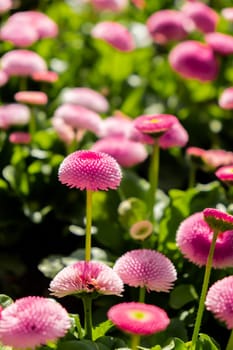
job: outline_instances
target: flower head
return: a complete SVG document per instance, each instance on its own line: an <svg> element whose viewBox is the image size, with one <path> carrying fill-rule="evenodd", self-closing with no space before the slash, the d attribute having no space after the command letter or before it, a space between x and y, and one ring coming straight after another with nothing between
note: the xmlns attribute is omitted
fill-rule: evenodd
<svg viewBox="0 0 233 350"><path fill-rule="evenodd" d="M0 106L0 128L4 129L8 129L10 126L15 125L24 125L28 123L30 119L30 109L26 106L22 104L18 103L12 103Z"/></svg>
<svg viewBox="0 0 233 350"><path fill-rule="evenodd" d="M4 345L11 346L17 349L22 349L33 348L44 344L49 341L54 341L61 337L63 337L71 326L71 323L67 312L59 303L52 299L36 296L30 296L19 299L1 311L0 328L0 340Z"/></svg>
<svg viewBox="0 0 233 350"><path fill-rule="evenodd" d="M232 22L233 22L233 7L225 7L227 8L223 8L221 11L221 14L227 21Z"/></svg>
<svg viewBox="0 0 233 350"><path fill-rule="evenodd" d="M62 183L74 188L78 188L82 190L86 189L94 191L101 190L116 189L119 185L122 177L122 173L119 165L115 159L109 155L105 153L101 152L97 152L85 150L80 150L82 151L77 151L70 154L64 159L59 168L59 179Z"/></svg>
<svg viewBox="0 0 233 350"><path fill-rule="evenodd" d="M205 220L211 228L213 230L217 230L221 232L229 230L233 230L233 216L217 209L213 208L207 208L203 210L204 220L205 218Z"/></svg>
<svg viewBox="0 0 233 350"><path fill-rule="evenodd" d="M0 32L0 36L1 40L8 41L12 43L14 45L20 47L26 47L31 45L37 41L38 40L38 36L36 30L30 25L25 23L23 26L16 22L10 21L6 21L6 22L1 28Z"/></svg>
<svg viewBox="0 0 233 350"><path fill-rule="evenodd" d="M5 85L8 81L9 79L8 75L5 71L1 70L0 71L0 87Z"/></svg>
<svg viewBox="0 0 233 350"><path fill-rule="evenodd" d="M52 71L40 71L32 73L32 76L31 76L34 81L40 81L49 83L53 83L57 81L58 79L58 74L56 72Z"/></svg>
<svg viewBox="0 0 233 350"><path fill-rule="evenodd" d="M128 0L91 0L91 2L96 11L105 11L120 12L124 10L128 5Z"/></svg>
<svg viewBox="0 0 233 350"><path fill-rule="evenodd" d="M34 105L43 105L47 104L48 100L47 94L41 91L20 91L16 93L15 93L14 97L17 102L29 104Z"/></svg>
<svg viewBox="0 0 233 350"><path fill-rule="evenodd" d="M153 136L160 136L166 132L168 130L177 122L177 118L173 115L165 114L154 114L152 115L143 115L138 117L134 119L134 124L137 129L142 132L145 133L153 134Z"/></svg>
<svg viewBox="0 0 233 350"><path fill-rule="evenodd" d="M116 273L120 276L124 283L130 286L137 287L146 287L147 291L168 292L172 287L173 283L177 277L176 269L170 260L165 256L161 253L153 250L147 249L137 249L127 252L117 259L115 263L113 268Z"/></svg>
<svg viewBox="0 0 233 350"><path fill-rule="evenodd" d="M153 225L150 221L146 220L141 220L143 221L139 221L133 224L130 229L130 235L133 239L138 240L144 240L152 234L153 230Z"/></svg>
<svg viewBox="0 0 233 350"><path fill-rule="evenodd" d="M224 55L229 55L233 53L233 39L232 35L216 32L212 32L205 35L205 41L211 48L212 46L213 51L221 55L226 56Z"/></svg>
<svg viewBox="0 0 233 350"><path fill-rule="evenodd" d="M218 101L219 106L224 109L229 110L233 109L233 87L229 87L225 89L224 89L220 95Z"/></svg>
<svg viewBox="0 0 233 350"><path fill-rule="evenodd" d="M206 264L213 236L213 231L207 223L204 218L203 212L198 212L193 214L187 218L183 220L178 228L176 236L176 241L179 248L184 256L189 260L195 264L199 266L205 266ZM233 266L233 230L229 230L219 233L216 241L213 259L213 268L222 268L229 267Z"/></svg>
<svg viewBox="0 0 233 350"><path fill-rule="evenodd" d="M12 0L1 0L0 3L0 14L1 14L9 10L13 7L13 4Z"/></svg>
<svg viewBox="0 0 233 350"><path fill-rule="evenodd" d="M207 310L213 313L216 318L221 321L225 323L228 329L233 329L233 276L228 276L216 282L210 287L206 297L205 305Z"/></svg>
<svg viewBox="0 0 233 350"><path fill-rule="evenodd" d="M62 297L73 294L77 295L89 293L94 293L93 295L99 294L108 295L115 295L120 296L123 291L123 283L120 277L114 272L112 268L101 262L95 261L79 261L75 263L66 267L59 272L58 273L51 282L49 289L52 295L58 297Z"/></svg>
<svg viewBox="0 0 233 350"><path fill-rule="evenodd" d="M165 149L175 147L184 147L187 143L189 139L189 136L187 132L179 121L177 119L177 122L172 125L171 128L166 131L159 139L159 146L163 149Z"/></svg>
<svg viewBox="0 0 233 350"><path fill-rule="evenodd" d="M109 309L107 315L109 320L110 320L121 330L127 333L133 334L144 335L150 335L155 333L160 332L166 329L170 322L167 313L162 309L154 305L136 302L124 302L113 306Z"/></svg>
<svg viewBox="0 0 233 350"><path fill-rule="evenodd" d="M233 165L228 165L230 166L223 166L216 170L215 174L218 179L225 183L229 185L232 185L233 183Z"/></svg>
<svg viewBox="0 0 233 350"><path fill-rule="evenodd" d="M9 140L11 143L18 144L29 144L31 140L31 135L27 132L15 131L17 132L12 132L9 136Z"/></svg>

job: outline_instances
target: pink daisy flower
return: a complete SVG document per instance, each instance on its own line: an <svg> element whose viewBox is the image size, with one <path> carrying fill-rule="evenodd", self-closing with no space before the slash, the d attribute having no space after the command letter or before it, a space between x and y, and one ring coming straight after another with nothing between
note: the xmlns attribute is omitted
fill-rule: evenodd
<svg viewBox="0 0 233 350"><path fill-rule="evenodd" d="M166 312L162 309L154 305L136 302L124 302L113 306L109 309L107 315L109 320L121 330L127 333L140 335L145 336L160 332L164 330L169 326L170 320Z"/></svg>
<svg viewBox="0 0 233 350"><path fill-rule="evenodd" d="M205 35L205 42L212 48L214 52L224 56L229 55L231 55L233 52L233 39L232 35L216 32L212 32Z"/></svg>
<svg viewBox="0 0 233 350"><path fill-rule="evenodd" d="M43 105L47 104L48 100L47 94L41 91L20 91L16 93L15 93L14 97L17 102L29 104L34 105Z"/></svg>
<svg viewBox="0 0 233 350"><path fill-rule="evenodd" d="M223 90L219 97L218 103L220 107L224 109L229 110L233 109L233 87L230 87Z"/></svg>
<svg viewBox="0 0 233 350"><path fill-rule="evenodd" d="M184 256L189 260L195 264L199 266L205 266L207 261L208 256L213 235L213 231L207 223L204 218L203 212L197 212L182 221L177 230L176 239L177 245ZM213 268L224 268L233 266L233 230L230 230L219 233L215 246L215 249L213 259Z"/></svg>
<svg viewBox="0 0 233 350"><path fill-rule="evenodd" d="M134 119L134 124L137 129L141 132L146 133L153 134L153 136L157 136L158 137L165 133L167 131L177 122L177 118L175 116L167 114L155 114L151 115L143 115L138 117Z"/></svg>
<svg viewBox="0 0 233 350"><path fill-rule="evenodd" d="M133 37L126 27L121 24L117 22L109 21L103 21L98 23L93 27L92 32L92 36L95 38L100 39L106 42L117 50L125 52L132 51L135 47L134 39Z"/></svg>
<svg viewBox="0 0 233 350"><path fill-rule="evenodd" d="M53 279L50 284L49 289L52 295L60 298L71 294L80 295L84 293L94 293L106 295L114 295L121 296L123 289L123 283L119 276L114 272L112 268L101 262L95 261L79 261L62 269Z"/></svg>
<svg viewBox="0 0 233 350"><path fill-rule="evenodd" d="M90 190L94 191L101 190L116 189L120 184L122 176L121 168L115 159L109 155L105 153L101 152L97 152L86 150L80 150L82 151L77 151L70 154L64 159L59 168L59 179L61 183L65 184L70 187L75 188Z"/></svg>
<svg viewBox="0 0 233 350"><path fill-rule="evenodd" d="M63 119L55 117L54 117L52 118L51 119L51 123L54 129L58 136L62 141L68 145L70 145L75 138L75 132L73 128L69 125L65 123Z"/></svg>
<svg viewBox="0 0 233 350"><path fill-rule="evenodd" d="M211 228L213 230L217 230L221 232L229 230L233 230L233 216L227 213L214 208L207 208L203 210L204 220L205 218L205 220Z"/></svg>
<svg viewBox="0 0 233 350"><path fill-rule="evenodd" d="M194 79L198 80L202 82L210 81L214 80L217 76L218 72L218 63L216 58L212 49L209 45L193 40L187 40L176 45L170 52L168 58L170 65L173 70L184 78L189 79Z"/></svg>
<svg viewBox="0 0 233 350"><path fill-rule="evenodd" d="M31 136L30 134L26 132L22 132L18 131L19 132L12 132L9 136L9 140L11 143L18 144L29 144L31 141Z"/></svg>
<svg viewBox="0 0 233 350"><path fill-rule="evenodd" d="M225 183L229 185L232 185L233 183L233 165L228 165L230 166L223 166L216 170L215 174L218 179Z"/></svg>
<svg viewBox="0 0 233 350"><path fill-rule="evenodd" d="M132 167L138 164L143 162L147 157L148 153L144 145L138 142L133 141L125 138L113 137L108 137L102 139L95 142L91 148L92 151L101 152L107 153L117 160L118 163L123 167Z"/></svg>
<svg viewBox="0 0 233 350"><path fill-rule="evenodd" d="M95 9L95 10L100 11L105 11L120 12L127 8L128 4L128 0L90 0L90 1Z"/></svg>
<svg viewBox="0 0 233 350"><path fill-rule="evenodd" d="M4 129L8 129L10 126L15 125L23 125L28 124L28 123L30 119L30 109L26 106L22 104L16 103L10 103L12 104L8 104L0 106L0 128Z"/></svg>
<svg viewBox="0 0 233 350"><path fill-rule="evenodd" d="M130 286L135 287L145 287L149 291L164 292L168 292L172 288L173 284L177 277L176 269L170 260L165 256L161 253L153 250L147 249L137 249L127 252L117 259L114 265L113 270L120 276L124 283Z"/></svg>
<svg viewBox="0 0 233 350"><path fill-rule="evenodd" d="M20 47L26 47L31 45L36 42L39 38L36 29L35 29L29 24L24 24L23 26L17 22L12 21L8 20L1 28L0 32L0 36L1 40L7 41L12 43L14 45Z"/></svg>
<svg viewBox="0 0 233 350"><path fill-rule="evenodd" d="M224 8L221 10L221 14L224 18L230 22L233 22L233 7L226 7L228 8Z"/></svg>
<svg viewBox="0 0 233 350"><path fill-rule="evenodd" d="M71 326L71 323L67 311L58 303L52 299L35 296L30 296L19 299L1 311L0 328L0 340L2 344L19 349L26 349L30 348L33 349L38 346L45 344L49 341L56 341L58 338L63 337Z"/></svg>
<svg viewBox="0 0 233 350"><path fill-rule="evenodd" d="M146 220L141 220L143 221L139 221L133 224L130 229L130 235L133 239L138 240L144 240L152 234L153 230L153 225L150 221Z"/></svg>
<svg viewBox="0 0 233 350"><path fill-rule="evenodd" d="M220 149L209 149L211 150L206 150L203 155L202 158L205 164L211 169L216 169L216 168L221 166L233 164L233 152L227 151Z"/></svg>
<svg viewBox="0 0 233 350"><path fill-rule="evenodd" d="M3 86L8 82L9 78L5 71L1 70L0 71L0 87Z"/></svg>
<svg viewBox="0 0 233 350"><path fill-rule="evenodd" d="M206 297L205 305L207 310L213 313L216 318L221 321L225 323L228 329L233 329L233 276L228 276L216 282L210 287Z"/></svg>
<svg viewBox="0 0 233 350"><path fill-rule="evenodd" d="M31 78L35 81L42 82L53 83L57 81L58 79L58 74L56 72L52 71L39 71L32 73L32 74Z"/></svg>
<svg viewBox="0 0 233 350"><path fill-rule="evenodd" d="M184 147L187 143L189 139L189 136L187 132L180 122L177 120L171 127L171 128L166 131L159 139L159 145L162 149L166 149L174 147Z"/></svg>

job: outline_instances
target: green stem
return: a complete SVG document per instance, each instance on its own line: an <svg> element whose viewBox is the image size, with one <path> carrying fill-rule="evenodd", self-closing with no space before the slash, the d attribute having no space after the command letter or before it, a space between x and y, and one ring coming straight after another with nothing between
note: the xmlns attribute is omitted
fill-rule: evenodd
<svg viewBox="0 0 233 350"><path fill-rule="evenodd" d="M158 139L155 139L154 147L153 147L150 164L149 168L149 172L148 176L150 185L149 198L148 202L149 210L149 214L152 219L153 217L153 209L155 201L157 189L158 188L159 168L159 162L160 150L159 146Z"/></svg>
<svg viewBox="0 0 233 350"><path fill-rule="evenodd" d="M91 190L87 190L86 195L86 226L85 253L85 259L86 261L90 261L91 259L91 235L92 217L92 192Z"/></svg>
<svg viewBox="0 0 233 350"><path fill-rule="evenodd" d="M131 343L131 350L137 350L138 347L140 343L140 335L136 334L134 334L133 336L132 334Z"/></svg>
<svg viewBox="0 0 233 350"><path fill-rule="evenodd" d="M82 298L84 309L84 316L85 324L84 322L85 332L85 338L91 340L92 340L92 297L91 297L87 295Z"/></svg>
<svg viewBox="0 0 233 350"><path fill-rule="evenodd" d="M226 348L226 350L232 350L233 348L233 330L231 330L231 332Z"/></svg>
<svg viewBox="0 0 233 350"><path fill-rule="evenodd" d="M140 287L139 290L139 302L143 303L145 300L145 295L146 291L145 287Z"/></svg>
<svg viewBox="0 0 233 350"><path fill-rule="evenodd" d="M34 108L32 106L31 108L31 112L29 124L29 132L33 140L33 137L36 131L36 112Z"/></svg>
<svg viewBox="0 0 233 350"><path fill-rule="evenodd" d="M195 324L192 339L192 345L191 349L194 350L196 349L196 344L198 337L202 320L203 312L204 312L206 295L207 293L210 276L211 271L214 252L216 240L217 240L218 232L217 230L214 232L209 252L206 266L205 271L204 277L201 294Z"/></svg>
<svg viewBox="0 0 233 350"><path fill-rule="evenodd" d="M190 165L189 175L189 179L188 188L193 188L195 184L196 178L196 165L192 163Z"/></svg>

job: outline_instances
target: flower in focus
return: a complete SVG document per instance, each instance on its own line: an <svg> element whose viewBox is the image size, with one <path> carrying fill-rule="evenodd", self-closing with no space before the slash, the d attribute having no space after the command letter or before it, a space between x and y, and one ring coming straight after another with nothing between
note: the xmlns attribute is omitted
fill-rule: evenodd
<svg viewBox="0 0 233 350"><path fill-rule="evenodd" d="M230 87L223 90L219 97L218 103L220 107L224 109L229 110L233 109L233 87Z"/></svg>
<svg viewBox="0 0 233 350"><path fill-rule="evenodd" d="M138 240L144 240L152 234L153 230L153 225L150 221L146 220L141 220L143 221L139 221L133 224L130 229L130 235L133 239Z"/></svg>
<svg viewBox="0 0 233 350"><path fill-rule="evenodd" d="M31 135L29 133L25 132L17 131L19 132L12 132L9 136L9 140L11 143L18 144L29 144L31 141Z"/></svg>
<svg viewBox="0 0 233 350"><path fill-rule="evenodd" d="M138 117L134 119L134 124L137 129L141 132L151 134L158 137L165 133L168 130L177 122L177 118L175 116L167 114L154 114L152 115L143 115Z"/></svg>
<svg viewBox="0 0 233 350"><path fill-rule="evenodd" d="M109 21L103 21L98 23L93 27L92 32L92 36L95 38L100 39L106 42L117 50L125 52L132 51L135 47L134 39L133 37L126 27L121 24L117 22Z"/></svg>
<svg viewBox="0 0 233 350"><path fill-rule="evenodd" d="M176 239L177 245L184 256L193 263L199 266L205 266L206 264L213 236L213 231L207 223L204 218L203 212L197 212L182 221L177 230ZM219 233L216 241L213 259L213 268L224 268L233 266L233 230L223 231L224 232Z"/></svg>
<svg viewBox="0 0 233 350"><path fill-rule="evenodd" d="M59 303L52 299L36 296L30 296L19 299L1 311L0 328L0 340L2 344L13 347L17 349L26 349L31 348L33 349L38 346L45 344L49 341L54 341L61 337L63 337L71 326L71 323L67 311Z"/></svg>
<svg viewBox="0 0 233 350"><path fill-rule="evenodd" d="M163 149L165 149L175 147L184 147L187 143L189 139L189 136L187 132L179 121L178 120L159 138L159 146Z"/></svg>
<svg viewBox="0 0 233 350"><path fill-rule="evenodd" d="M206 44L193 40L187 40L176 45L170 52L168 58L170 65L173 70L184 78L189 79L194 79L198 80L202 82L210 81L214 80L217 76L218 72L218 63L213 51L211 47Z"/></svg>
<svg viewBox="0 0 233 350"><path fill-rule="evenodd" d="M112 268L101 262L95 261L79 261L62 269L53 279L50 284L49 289L52 295L60 298L69 295L73 294L78 295L89 293L101 294L106 295L115 295L120 296L123 291L123 283L120 277L114 272Z"/></svg>
<svg viewBox="0 0 233 350"><path fill-rule="evenodd" d="M176 269L171 261L165 256L161 253L153 250L147 249L136 249L131 251L127 252L117 259L114 265L113 270L120 276L124 283L130 286L135 287L145 287L148 291L167 292L172 288L173 284L177 277Z"/></svg>
<svg viewBox="0 0 233 350"><path fill-rule="evenodd" d="M0 128L3 129L8 129L10 126L15 125L23 125L28 124L28 123L30 119L30 109L26 106L22 104L16 103L11 103L4 105L0 106Z"/></svg>
<svg viewBox="0 0 233 350"><path fill-rule="evenodd" d="M20 92L15 93L14 97L17 102L19 102L34 105L43 105L47 104L48 100L47 94L41 91L18 91Z"/></svg>
<svg viewBox="0 0 233 350"><path fill-rule="evenodd" d="M164 330L169 326L170 320L167 314L164 310L157 306L143 303L135 302L125 302L119 304L113 305L108 311L107 315L109 320L121 330L127 333L133 334L144 335L144 336L153 334Z"/></svg>
<svg viewBox="0 0 233 350"><path fill-rule="evenodd" d="M205 218L205 220L211 228L213 230L217 230L221 232L229 230L233 230L233 216L229 214L214 208L207 208L203 210L204 220Z"/></svg>
<svg viewBox="0 0 233 350"><path fill-rule="evenodd" d="M60 165L58 173L59 179L61 183L65 184L70 187L95 191L100 190L116 189L120 185L122 174L120 167L116 160L108 154L101 152L97 152L85 150L80 150L82 151L77 151L70 154L64 159Z"/></svg>
<svg viewBox="0 0 233 350"><path fill-rule="evenodd" d="M233 329L233 276L228 276L214 283L209 289L206 298L205 305L207 310L213 313L214 316L219 320L225 323L225 324L228 329Z"/></svg>
<svg viewBox="0 0 233 350"><path fill-rule="evenodd" d="M229 185L232 185L233 183L233 165L228 165L230 166L223 166L216 170L215 174L218 179L225 183Z"/></svg>
<svg viewBox="0 0 233 350"><path fill-rule="evenodd" d="M205 42L212 48L214 52L224 56L233 54L233 39L232 35L216 32L212 32L205 35Z"/></svg>

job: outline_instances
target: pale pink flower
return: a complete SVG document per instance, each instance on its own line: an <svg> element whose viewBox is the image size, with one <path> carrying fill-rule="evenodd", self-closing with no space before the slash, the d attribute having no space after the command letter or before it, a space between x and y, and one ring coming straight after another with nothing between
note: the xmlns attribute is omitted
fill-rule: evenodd
<svg viewBox="0 0 233 350"><path fill-rule="evenodd" d="M207 171L211 171L221 166L233 164L233 152L228 151L221 149L214 149L206 150L201 148L195 147L188 147L186 151L187 155L191 157L194 161L199 161L199 166L200 164L203 168L203 169Z"/></svg>
<svg viewBox="0 0 233 350"><path fill-rule="evenodd" d="M72 143L73 140L75 140L75 132L73 128L70 125L66 124L62 118L53 117L52 119L51 117L51 123L59 138L68 145Z"/></svg>
<svg viewBox="0 0 233 350"><path fill-rule="evenodd" d="M181 76L186 79L193 79L198 80L202 82L212 81L217 77L218 71L218 63L217 59L214 54L214 52L210 46L201 42L193 40L187 40L176 45L170 52L168 57L169 63L172 69Z"/></svg>
<svg viewBox="0 0 233 350"><path fill-rule="evenodd" d="M121 330L127 333L133 334L137 334L143 336L149 335L160 332L164 330L169 326L170 320L165 310L157 306L143 303L135 302L125 302L118 304L114 305L109 309L107 313L108 319L112 321L113 324Z"/></svg>
<svg viewBox="0 0 233 350"><path fill-rule="evenodd" d="M29 296L17 300L13 303L1 311L0 328L0 339L1 343L7 346L11 346L17 349L26 349L30 348L33 349L50 341L56 341L58 338L63 337L71 326L70 318L64 307L54 300L52 299L36 296Z"/></svg>
<svg viewBox="0 0 233 350"><path fill-rule="evenodd" d="M197 1L195 2L187 2L182 6L181 10L189 17L190 17L195 24L196 28L200 31L204 33L214 32L218 23L219 19L219 16L217 12L209 6L202 2Z"/></svg>
<svg viewBox="0 0 233 350"><path fill-rule="evenodd" d="M159 146L163 149L165 149L175 147L184 147L187 143L189 139L189 137L188 133L181 123L177 120L171 127L171 128L166 131L159 139Z"/></svg>
<svg viewBox="0 0 233 350"><path fill-rule="evenodd" d="M134 119L134 125L140 132L144 133L153 134L153 136L155 136L159 137L167 131L177 122L177 118L173 115L167 114L154 114L150 115L143 115L138 117Z"/></svg>
<svg viewBox="0 0 233 350"><path fill-rule="evenodd" d="M48 100L47 94L41 91L20 91L16 93L15 93L14 97L17 102L29 104L34 105L43 105L47 104Z"/></svg>
<svg viewBox="0 0 233 350"><path fill-rule="evenodd" d="M233 87L227 87L229 88L225 88L220 95L218 101L219 106L224 109L229 110L233 109Z"/></svg>
<svg viewBox="0 0 233 350"><path fill-rule="evenodd" d="M98 152L103 152L108 154L115 158L119 164L123 167L132 167L138 164L143 162L147 157L148 153L144 145L138 142L133 141L125 138L119 137L108 137L97 141L92 145L91 150Z"/></svg>
<svg viewBox="0 0 233 350"><path fill-rule="evenodd" d="M10 76L16 75L17 76L29 76L33 74L34 72L47 70L47 66L45 60L39 55L36 52L24 49L15 49L17 50L12 50L4 54L1 58L1 62L2 70L3 70Z"/></svg>
<svg viewBox="0 0 233 350"><path fill-rule="evenodd" d="M224 166L223 166L216 170L215 174L218 179L227 184L231 186L233 183L233 163L232 161L232 165Z"/></svg>
<svg viewBox="0 0 233 350"><path fill-rule="evenodd" d="M109 108L109 104L106 98L100 93L90 88L84 87L77 87L73 88L66 88L62 91L61 98L61 102L67 104L76 104L85 107L94 111L98 113L103 113L107 112Z"/></svg>
<svg viewBox="0 0 233 350"><path fill-rule="evenodd" d="M132 225L129 232L131 237L136 240L144 240L152 234L153 230L153 225L150 221L146 220L142 220L137 222Z"/></svg>
<svg viewBox="0 0 233 350"><path fill-rule="evenodd" d="M228 8L224 8L221 10L221 14L224 18L230 22L233 22L233 7L226 7Z"/></svg>
<svg viewBox="0 0 233 350"><path fill-rule="evenodd" d="M9 78L7 74L2 70L0 70L0 87L3 86L8 82Z"/></svg>
<svg viewBox="0 0 233 350"><path fill-rule="evenodd" d="M173 287L173 284L177 277L176 269L173 264L166 256L161 253L154 250L148 249L136 249L131 251L127 252L117 259L114 265L113 270L120 276L124 283L130 286L135 287L145 287L148 291L167 292Z"/></svg>
<svg viewBox="0 0 233 350"><path fill-rule="evenodd" d="M0 14L4 13L11 9L13 6L13 4L12 0L0 0Z"/></svg>
<svg viewBox="0 0 233 350"><path fill-rule="evenodd" d="M219 280L212 285L209 289L207 293L205 304L207 310L213 313L214 317L224 323L228 329L233 329L233 276L228 276L224 278Z"/></svg>
<svg viewBox="0 0 233 350"><path fill-rule="evenodd" d="M90 1L95 9L95 10L100 11L105 11L120 12L127 8L128 4L128 0L90 0Z"/></svg>
<svg viewBox="0 0 233 350"><path fill-rule="evenodd" d="M189 260L195 264L199 266L205 266L208 258L210 247L213 237L213 231L207 223L204 218L203 212L198 212L191 215L187 218L182 221L178 228L176 236L176 241L179 248L183 255ZM229 230L220 233L217 238L213 259L213 268L224 268L233 266L233 230Z"/></svg>
<svg viewBox="0 0 233 350"><path fill-rule="evenodd" d="M9 136L9 140L11 143L18 144L29 144L31 140L31 136L30 134L26 132L16 131L17 132L12 132Z"/></svg>
<svg viewBox="0 0 233 350"><path fill-rule="evenodd" d="M27 47L31 45L36 42L39 38L36 29L32 27L29 23L25 23L23 26L20 24L16 22L10 21L8 21L1 27L0 32L0 36L1 40L10 42L14 45L20 47Z"/></svg>
<svg viewBox="0 0 233 350"><path fill-rule="evenodd" d="M52 71L39 71L32 73L32 74L31 78L35 81L42 82L53 83L57 81L58 79L58 74L56 72Z"/></svg>
<svg viewBox="0 0 233 350"><path fill-rule="evenodd" d="M117 161L111 156L105 153L86 150L82 150L80 151L76 151L70 154L64 159L60 165L58 173L59 181L64 184L72 188L78 188L81 190L90 190L94 191L101 190L115 189L119 186L121 181L122 175L121 169Z"/></svg>
<svg viewBox="0 0 233 350"><path fill-rule="evenodd" d="M135 46L134 39L132 35L128 29L123 25L117 22L109 21L103 21L98 23L93 27L93 28L91 33L94 38L100 39L106 42L110 45L116 49L120 51L126 52L134 50Z"/></svg>
<svg viewBox="0 0 233 350"><path fill-rule="evenodd" d="M8 129L10 126L15 125L23 125L28 124L28 123L30 119L30 110L27 106L17 103L10 103L12 104L8 104L0 106L0 128L4 129Z"/></svg>
<svg viewBox="0 0 233 350"><path fill-rule="evenodd" d="M233 53L233 36L231 35L226 34L218 32L214 32L206 34L204 38L206 43L212 48L214 52L223 56L230 55Z"/></svg>
<svg viewBox="0 0 233 350"><path fill-rule="evenodd" d="M148 19L146 24L149 32L154 41L159 44L165 44L171 41L181 40L186 38L187 34L194 29L194 24L190 18L180 11L167 9L166 9L155 12Z"/></svg>
<svg viewBox="0 0 233 350"><path fill-rule="evenodd" d="M205 218L205 220L211 228L211 229L220 231L222 232L228 230L233 230L233 216L227 213L222 211L215 208L207 208L203 210L204 220Z"/></svg>
<svg viewBox="0 0 233 350"><path fill-rule="evenodd" d="M114 295L121 296L123 289L123 283L119 276L107 265L101 262L97 261L79 261L62 269L53 279L50 284L49 289L52 295L60 298L72 294L79 295L83 293L96 293L104 295Z"/></svg>

